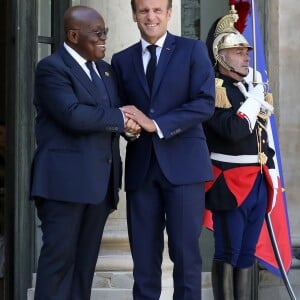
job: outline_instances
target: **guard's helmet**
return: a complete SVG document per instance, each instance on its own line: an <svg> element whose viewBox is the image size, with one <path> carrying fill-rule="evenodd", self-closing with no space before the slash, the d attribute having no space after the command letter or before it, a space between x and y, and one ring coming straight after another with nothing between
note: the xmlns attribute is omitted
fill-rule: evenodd
<svg viewBox="0 0 300 300"><path fill-rule="evenodd" d="M226 64L219 55L219 51L223 49L237 48L244 47L252 50L253 48L248 42L244 36L234 27L234 23L236 23L238 19L238 15L235 13L231 13L224 16L217 22L216 27L214 33L214 38L212 46L213 55L216 62L220 63L222 66L229 70L233 70L230 66Z"/></svg>

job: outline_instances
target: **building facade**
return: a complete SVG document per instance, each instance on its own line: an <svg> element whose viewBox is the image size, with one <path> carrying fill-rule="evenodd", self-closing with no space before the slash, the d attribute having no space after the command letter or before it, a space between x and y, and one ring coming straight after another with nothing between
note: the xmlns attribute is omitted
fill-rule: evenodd
<svg viewBox="0 0 300 300"><path fill-rule="evenodd" d="M110 29L107 44L107 50L105 59L109 62L113 53L122 49L138 40L139 34L131 16L130 1L115 0L4 0L0 4L1 23L0 50L1 75L0 86L1 93L0 104L0 119L5 122L7 136L5 154L5 185L1 193L0 213L3 217L4 234L6 242L4 288L5 299L25 300L28 288L32 287L32 274L34 274L41 241L39 226L32 203L28 201L30 165L35 146L33 127L34 123L34 111L32 103L35 64L38 60L52 52L63 41L62 24L62 16L65 9L71 5L81 4L91 6L100 11ZM287 198L292 242L295 248L300 248L300 220L298 216L300 209L298 197L300 193L300 177L298 153L300 146L300 110L297 87L300 77L300 58L298 54L300 46L300 33L298 29L300 22L300 7L297 0L256 0L264 39L270 83L274 98L284 174L284 180ZM228 0L173 0L173 14L169 28L172 33L186 36L205 39L209 27L214 20L228 11ZM110 216L104 235L103 248L100 253L97 268L99 272L113 271L117 273L121 270L130 274L132 266L127 239L125 212L125 196L122 190L119 209ZM204 261L209 261L209 249L203 248ZM105 285L105 276L100 275L98 285ZM170 269L170 263L166 260L164 267L167 274ZM210 242L210 236L203 237ZM122 149L124 155L124 141ZM209 246L209 242L204 243Z"/></svg>

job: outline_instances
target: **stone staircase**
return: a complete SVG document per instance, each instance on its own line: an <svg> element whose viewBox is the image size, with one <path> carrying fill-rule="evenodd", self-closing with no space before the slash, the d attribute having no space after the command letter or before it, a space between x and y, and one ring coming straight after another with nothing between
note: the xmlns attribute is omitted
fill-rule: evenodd
<svg viewBox="0 0 300 300"><path fill-rule="evenodd" d="M122 225L115 220L109 223L103 237L101 248L96 268L93 284L91 300L132 300L131 290L133 285L132 268L133 267L127 236L127 230L125 227L121 231ZM290 298L282 280L267 271L263 269L258 269L258 289L256 295L254 295L253 300L289 300ZM201 236L200 243L201 253L203 258L202 289L202 300L213 300L211 285L211 275L209 271L211 267L213 249L212 242L212 234L208 230L204 230ZM164 254L163 266L162 289L160 300L172 300L172 262L168 259L167 249ZM300 247L294 254L293 266L288 275L291 284L297 299L300 300ZM34 300L35 274L33 278L32 288L28 289L27 300Z"/></svg>
<svg viewBox="0 0 300 300"><path fill-rule="evenodd" d="M270 299L275 300L289 300L290 298L288 293L282 280L265 270L259 271L259 283L258 296L258 300ZM293 269L290 271L288 276L292 287L296 297L296 299L300 299L300 268L298 269Z"/></svg>
<svg viewBox="0 0 300 300"><path fill-rule="evenodd" d="M91 300L132 300L131 290L132 284L132 272L96 272L95 274ZM286 300L290 299L289 295L282 280L265 270L260 270L259 273L258 300L266 300L270 299L275 300ZM293 288L296 298L300 300L300 266L292 269L289 273L289 279ZM210 277L210 272L203 272L202 285L202 300L213 300ZM170 274L163 274L163 288L160 300L172 300L172 282ZM33 300L34 288L28 289L28 295L27 300Z"/></svg>

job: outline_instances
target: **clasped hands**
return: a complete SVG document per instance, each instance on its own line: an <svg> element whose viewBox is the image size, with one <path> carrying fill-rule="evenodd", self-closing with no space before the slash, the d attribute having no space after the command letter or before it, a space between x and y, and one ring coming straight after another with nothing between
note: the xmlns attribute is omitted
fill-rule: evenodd
<svg viewBox="0 0 300 300"><path fill-rule="evenodd" d="M138 109L133 105L128 105L120 108L124 115L125 119L125 133L134 136L139 136L140 133L142 129L148 132L156 132L156 127L154 121L148 117L141 111Z"/></svg>

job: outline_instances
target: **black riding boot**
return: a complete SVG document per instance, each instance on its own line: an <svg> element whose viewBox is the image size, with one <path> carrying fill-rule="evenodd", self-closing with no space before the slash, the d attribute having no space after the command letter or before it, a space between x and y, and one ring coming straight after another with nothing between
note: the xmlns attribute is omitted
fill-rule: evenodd
<svg viewBox="0 0 300 300"><path fill-rule="evenodd" d="M225 262L219 261L214 260L212 264L212 286L213 290L214 300L232 300L234 299L233 290L233 266Z"/></svg>
<svg viewBox="0 0 300 300"><path fill-rule="evenodd" d="M252 267L248 268L235 268L233 273L235 274L233 275L234 281L234 299L237 300L250 300L251 298L251 292L252 280L251 282L252 276Z"/></svg>

